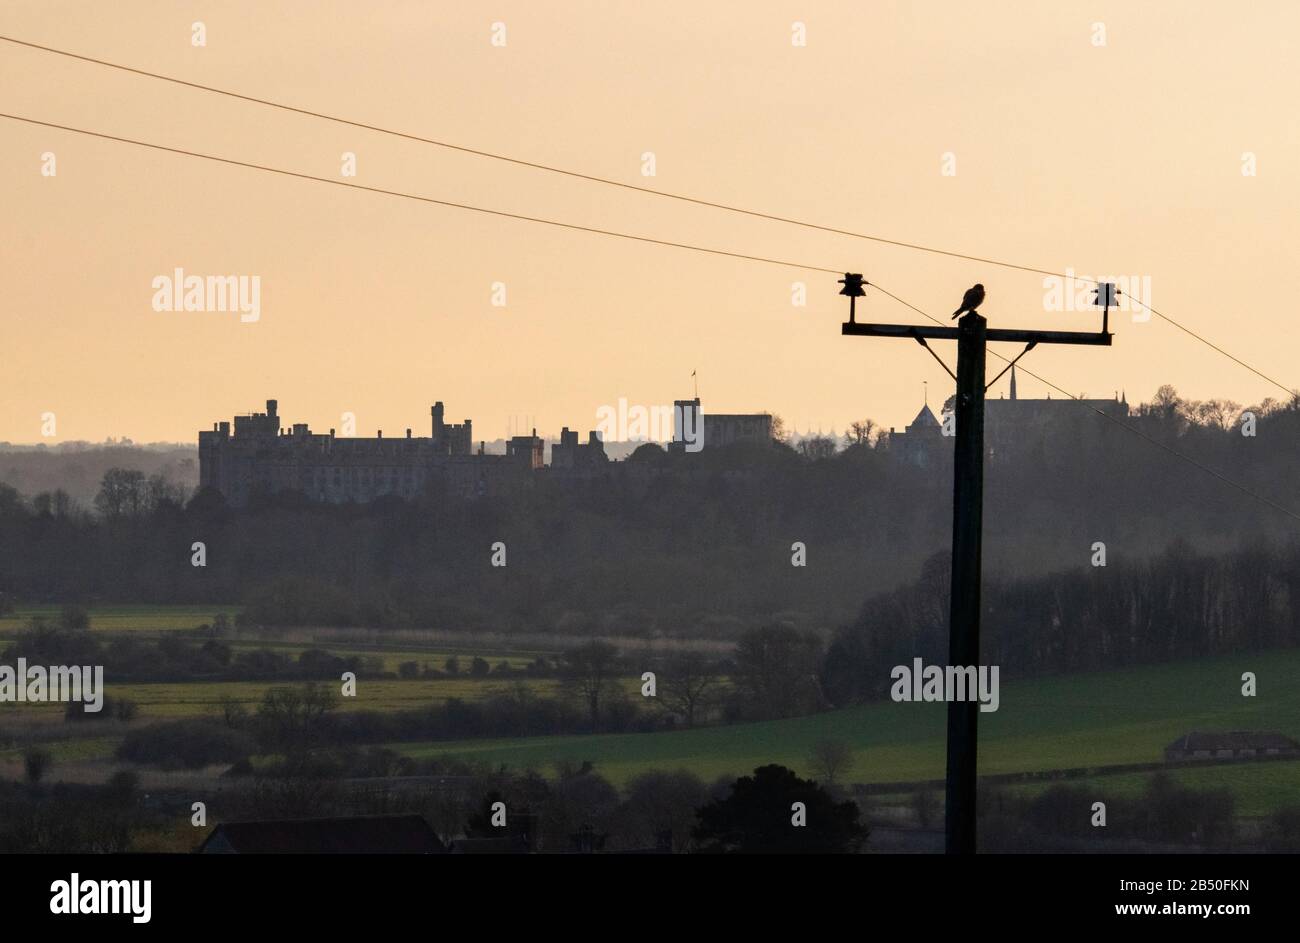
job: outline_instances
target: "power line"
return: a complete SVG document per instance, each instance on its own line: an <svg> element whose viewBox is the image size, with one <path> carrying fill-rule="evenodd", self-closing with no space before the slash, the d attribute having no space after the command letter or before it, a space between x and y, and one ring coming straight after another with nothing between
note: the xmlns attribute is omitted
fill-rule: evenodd
<svg viewBox="0 0 1300 943"><path fill-rule="evenodd" d="M1282 390L1293 398L1300 396L1300 392L1288 388L1275 379L1241 360L1235 356L1204 337L1129 294L1124 295L1150 312L1209 347Z"/></svg>
<svg viewBox="0 0 1300 943"><path fill-rule="evenodd" d="M502 162L701 206L810 229L894 246L1040 274L1057 275L1053 272L832 227L811 222L642 186L539 162L532 161L371 124L266 99L104 60L11 37L0 35L0 40L81 61L280 110Z"/></svg>
<svg viewBox="0 0 1300 943"><path fill-rule="evenodd" d="M1098 284L1098 279L1071 275L1040 268L852 231L647 187L409 133L228 90L7 36L0 35L1 41L149 78L285 111L472 155L641 193L837 235L1035 274ZM1168 316L1133 298L1137 302L1168 323L1292 396L1296 392Z"/></svg>
<svg viewBox="0 0 1300 943"><path fill-rule="evenodd" d="M1299 522L1299 514L1256 492L1244 485L1201 463L1190 456L1162 442L1139 429L1095 407L1043 377L1021 366L1021 371L1102 417L1176 457L1196 467L1215 478L1254 499ZM944 322L875 283L867 283L888 297L937 324L944 326ZM1010 359L991 349L993 356L1010 364Z"/></svg>
<svg viewBox="0 0 1300 943"><path fill-rule="evenodd" d="M339 180L173 147L0 112L0 117L35 125L195 158L363 191L397 197L452 208L470 211L511 219L536 223L577 231L663 246L684 249L744 260L834 274L841 274L839 270L682 243L498 210Z"/></svg>
<svg viewBox="0 0 1300 943"><path fill-rule="evenodd" d="M0 112L0 117L21 122L195 158L358 190L517 220L549 225L561 228L744 260L840 275L839 269L821 267L681 243L502 211L338 180L162 145ZM1252 497L1299 521L1300 516L1153 438L1103 412L1083 403L1089 409ZM943 322L875 283L866 283L906 307L938 324ZM1059 391L1072 400L1080 400L1055 384L1025 369L1030 376ZM994 355L1006 362L1007 358L993 351Z"/></svg>

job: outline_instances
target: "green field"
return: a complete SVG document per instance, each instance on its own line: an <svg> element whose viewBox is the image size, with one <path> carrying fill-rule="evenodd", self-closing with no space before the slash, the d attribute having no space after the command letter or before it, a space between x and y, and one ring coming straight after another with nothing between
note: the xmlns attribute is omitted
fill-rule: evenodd
<svg viewBox="0 0 1300 943"><path fill-rule="evenodd" d="M198 606L172 605L107 605L88 607L91 629L96 631L117 632L135 631L162 632L193 629L202 624L211 624L218 613L223 612L232 620L241 607L216 605ZM57 626L63 606L57 605L18 606L10 613L0 619L0 638L12 638L35 617L42 617Z"/></svg>
<svg viewBox="0 0 1300 943"><path fill-rule="evenodd" d="M424 645L418 641L360 641L331 638L327 636L315 641L293 640L239 633L220 638L236 653L267 648L295 658L307 649L324 649L338 656L367 656L381 659L383 671L396 673L403 662L414 661L420 666L442 670L447 659L454 656L460 660L460 672L467 672L471 661L475 656L484 657L494 669L504 660L514 671L527 667L540 655L554 655L555 651L476 644L468 635L464 643L443 638ZM201 625L211 625L217 614L224 612L232 621L240 606L110 605L89 607L90 628L93 633L115 636L125 634L161 635L178 632L191 633ZM62 607L57 605L21 606L0 619L0 649L11 643L33 618L44 618L52 625L58 625ZM308 633L286 630L288 638Z"/></svg>
<svg viewBox="0 0 1300 943"><path fill-rule="evenodd" d="M400 680L367 680L363 678L357 682L356 696L338 698L338 710L387 712L413 710L443 703L452 698L474 701L505 693L518 683L525 683L531 692L539 696L559 695L561 682L555 679L477 679L463 678ZM136 702L139 708L137 720L167 720L206 715L216 716L224 698L230 698L254 710L269 689L276 687L298 687L304 683L295 681L248 681L241 682L139 683L105 684L106 694L112 698L125 698ZM60 703L26 703L0 705L0 717L11 711L14 715L50 713L62 716L66 705ZM629 695L639 693L641 681L634 677L618 682ZM317 682L323 686L338 687L334 682Z"/></svg>
<svg viewBox="0 0 1300 943"><path fill-rule="evenodd" d="M300 642L283 642L271 640L232 640L224 639L235 653L263 649L269 649L295 658L309 648L324 649L335 655L344 657L355 656L378 657L382 663L382 671L397 673L402 662L415 661L422 669L426 666L442 671L447 659L454 656L459 660L459 673L466 674L475 655L484 658L494 670L502 662L506 662L512 670L521 670L532 664L539 653L495 650L485 646L477 648L470 646L459 648L440 643L428 648L420 648L374 645L360 645L355 643L333 644L325 642L311 646Z"/></svg>
<svg viewBox="0 0 1300 943"><path fill-rule="evenodd" d="M336 656L377 658L381 665L379 670L396 674L403 662L415 662L422 671L426 666L442 672L447 659L454 656L459 659L459 675L467 675L472 659L476 656L484 658L494 671L501 662L507 663L514 672L526 669L537 658L537 653L522 653L470 647L456 648L440 643L429 648L391 647L372 645L345 644L286 642L270 640L234 640L222 638L235 655L250 651L268 649L295 659L308 649L323 649ZM0 635L0 651L15 640Z"/></svg>
<svg viewBox="0 0 1300 943"><path fill-rule="evenodd" d="M1300 650L1004 683L998 712L981 714L979 768L985 774L1112 764L1160 761L1164 748L1179 735L1194 729L1254 729L1279 731L1300 739ZM545 769L558 759L591 760L603 774L618 783L648 769L688 768L706 779L743 774L764 763L779 762L809 775L807 756L812 745L822 739L843 740L853 748L856 760L848 778L860 782L885 782L943 778L945 705L890 702L789 720L667 733L391 745L394 749L419 757L450 755L516 767ZM1268 764L1249 764L1224 771L1224 781L1245 788L1289 775ZM1248 699L1240 694L1240 674L1247 669L1257 674L1259 695ZM1197 772L1211 780L1222 768Z"/></svg>
<svg viewBox="0 0 1300 943"><path fill-rule="evenodd" d="M1215 765L1210 767L1176 769L1169 772L1178 784L1196 789L1229 788L1235 796L1235 810L1237 814L1249 816L1266 815L1280 806L1300 804L1300 761L1274 761L1266 762ZM1068 781L1066 785L1084 787L1099 800L1110 801L1139 798L1145 791L1152 773L1131 773ZM1014 787L1014 791L1034 795L1050 787L1046 784L1037 784Z"/></svg>
<svg viewBox="0 0 1300 943"><path fill-rule="evenodd" d="M1168 742L1194 729L1276 730L1300 740L1300 650L1003 683L999 711L980 714L980 771L987 774L1159 761ZM900 782L943 778L945 705L884 703L796 719L664 733L391 744L395 750L417 757L450 756L547 771L559 760L592 760L603 774L619 784L645 770L687 768L706 779L737 776L765 763L780 762L810 776L808 751L820 739L842 740L851 746L855 761L846 779L857 782ZM226 640L237 652L266 646L293 656L312 646L338 654L379 656L389 672L404 660L440 668L447 657L457 655L464 671L473 655L521 668L539 653L525 647L496 649L467 640L429 639L427 648L417 633L394 639L360 633L346 640L311 642L294 635L263 640L240 635ZM268 688L286 682L221 682L110 684L106 693L136 701L141 722L215 714L227 696L254 708ZM519 682L512 679L361 680L356 698L340 699L340 710L407 711L454 698L474 700L500 693ZM1188 785L1232 787L1244 815L1300 800L1300 763L1260 763L1179 770L1173 774ZM107 606L90 609L92 631L109 633L189 631L225 610L232 618L237 607ZM92 759L108 755L127 728L110 720L67 738L68 726L52 715L37 722L57 724L62 737L50 745L60 759ZM1091 780L1090 786L1115 797L1134 795L1144 787L1148 774L1122 774ZM25 607L0 620L0 639L11 638L35 614L57 621L61 606ZM61 705L4 705L0 716L24 717L61 711ZM1257 674L1258 697L1241 697L1241 672ZM556 694L557 681L545 679L525 681L538 695ZM620 681L630 696L638 696L639 679ZM1035 783L1014 788L1032 790L1046 787Z"/></svg>

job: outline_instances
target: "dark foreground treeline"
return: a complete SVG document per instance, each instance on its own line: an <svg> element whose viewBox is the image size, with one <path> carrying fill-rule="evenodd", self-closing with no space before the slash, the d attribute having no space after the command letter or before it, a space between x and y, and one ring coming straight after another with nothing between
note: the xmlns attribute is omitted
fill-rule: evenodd
<svg viewBox="0 0 1300 943"><path fill-rule="evenodd" d="M978 803L980 846L983 851L1154 851L1159 846L1220 851L1235 850L1300 851L1300 805L1283 806L1261 823L1242 822L1236 817L1234 794L1229 788L1195 788L1182 785L1167 772L1153 774L1139 793L1112 796L1102 783L1091 787L1058 785L1032 796L998 788L981 790Z"/></svg>
<svg viewBox="0 0 1300 943"><path fill-rule="evenodd" d="M678 721L668 710L649 709L616 690L605 691L594 713L577 689L553 697L536 694L524 683L474 702L454 698L407 711L339 710L334 687L310 683L301 687L270 688L254 709L232 699L221 703L219 715L130 727L117 751L117 759L168 769L195 769L221 764L246 772L252 769L252 757L283 756L294 767L310 766L325 776L376 775L369 772L336 767L324 756L337 747L408 741L442 741L473 738L503 738L603 732L643 732L674 727Z"/></svg>
<svg viewBox="0 0 1300 943"><path fill-rule="evenodd" d="M212 491L188 499L164 479L125 471L108 472L91 511L57 492L24 497L0 485L0 593L20 601L244 604L251 624L562 631L568 634L674 634L727 637L776 617L801 627L822 628L850 621L866 597L900 586L949 540L951 523L950 439L924 468L904 460L882 439L866 438L841 450L750 446L671 456L650 445L600 479L575 484L539 472L526 492L466 501L430 492L412 503L389 497L364 506L319 506L292 494L266 498L250 509L233 511ZM989 460L986 479L985 571L990 577L1039 574L1088 561L1094 541L1106 541L1111 559L1140 559L1179 537L1207 551L1295 533L1295 522L1077 404L1063 403L1060 421L1031 428ZM1144 435L1287 505L1300 478L1300 410L1296 404L1259 406L1253 436L1243 436L1228 405L1187 404L1168 388L1128 421ZM506 566L491 566L495 543L506 545ZM804 544L806 566L792 566L795 542ZM205 567L193 566L195 542L204 543Z"/></svg>
<svg viewBox="0 0 1300 943"><path fill-rule="evenodd" d="M428 778L420 784L352 784L324 779L307 769L278 769L264 775L235 777L217 789L142 796L137 775L123 770L105 786L43 785L38 775L25 784L0 783L0 852L66 852L189 851L196 848L217 822L413 812L424 817L443 842L493 840L501 851L538 852L855 853L863 848L870 834L857 805L830 788L772 764L736 779L724 777L710 786L688 771L657 771L640 774L621 791L587 764L561 765L550 780L533 771L520 773L457 762L404 760L389 751L373 750L365 762ZM805 805L807 826L790 827L790 810L796 802ZM196 797L205 804L206 823L195 824L193 806ZM497 802L509 811L503 825L495 814Z"/></svg>
<svg viewBox="0 0 1300 943"><path fill-rule="evenodd" d="M0 853L191 851L217 822L404 813L422 815L443 841L494 839L507 850L541 852L848 852L871 850L871 800L845 801L839 788L820 779L803 780L785 767L768 765L740 778L723 777L710 785L688 771L647 771L618 789L588 763L561 764L551 777L453 760L416 760L378 748L335 752L327 762L377 778L368 782L325 777L317 767L282 767L228 777L216 788L142 791L137 773L122 770L105 785L45 784L34 774L24 783L0 783ZM1284 806L1258 822L1237 817L1230 791L1187 787L1158 772L1139 794L1107 800L1101 810L1095 788L1059 786L1033 796L1002 789L981 789L978 806L980 850L993 852L1300 851L1300 805ZM931 793L913 796L913 828L942 829L941 805ZM791 828L792 803L805 803L808 828ZM493 805L500 801L509 810L505 826L493 825ZM206 822L195 823L194 801L203 801Z"/></svg>
<svg viewBox="0 0 1300 943"><path fill-rule="evenodd" d="M1199 554L1184 542L1176 542L1159 555L1139 560L1111 554L1103 568L1086 561L1068 571L1019 579L997 576L984 579L980 653L984 663L998 665L1004 678L1093 670L1300 645L1300 538L1284 544L1261 542L1222 554ZM938 555L928 562L919 581L868 600L854 624L840 631L830 645L821 672L826 696L837 705L887 698L892 668L920 656L927 665L947 662L950 585L949 555Z"/></svg>

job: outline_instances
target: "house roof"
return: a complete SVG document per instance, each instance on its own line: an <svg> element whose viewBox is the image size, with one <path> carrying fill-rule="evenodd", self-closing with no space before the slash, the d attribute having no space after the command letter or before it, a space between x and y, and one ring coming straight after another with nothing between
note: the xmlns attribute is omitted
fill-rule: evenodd
<svg viewBox="0 0 1300 943"><path fill-rule="evenodd" d="M1192 731L1180 737L1169 745L1168 749L1192 752L1197 751L1239 750L1244 749L1263 750L1268 749L1291 750L1300 747L1295 740L1277 732L1255 731Z"/></svg>
<svg viewBox="0 0 1300 943"><path fill-rule="evenodd" d="M221 823L206 840L198 851L222 849L240 853L308 853L312 854L351 853L373 854L396 853L419 854L444 853L448 850L422 816L407 814Z"/></svg>
<svg viewBox="0 0 1300 943"><path fill-rule="evenodd" d="M927 403L922 408L908 428L924 428L926 427L937 428L941 425Z"/></svg>
<svg viewBox="0 0 1300 943"><path fill-rule="evenodd" d="M498 837L461 838L453 840L449 851L454 854L525 854L529 852L529 847L526 839L518 835L511 835Z"/></svg>

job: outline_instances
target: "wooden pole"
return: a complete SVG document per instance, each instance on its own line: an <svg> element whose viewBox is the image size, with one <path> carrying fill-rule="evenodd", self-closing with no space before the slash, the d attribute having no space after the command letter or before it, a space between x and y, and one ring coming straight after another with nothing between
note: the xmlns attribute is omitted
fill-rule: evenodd
<svg viewBox="0 0 1300 943"><path fill-rule="evenodd" d="M955 403L956 436L954 466L954 492L949 664L953 666L979 666L979 644L981 579L986 319L972 311L959 320L957 383ZM976 796L978 699L949 702L947 724L946 851L951 854L973 854L976 849Z"/></svg>
<svg viewBox="0 0 1300 943"><path fill-rule="evenodd" d="M1026 344L1026 348L1016 360L1039 344L1061 344L1111 346L1113 337L1108 333L1108 311L1103 311L1103 330L1097 333L988 328L985 318L973 312L964 315L956 326L858 323L852 318L841 326L842 335L907 338L920 342L952 376L952 372L926 343L926 339L957 340L958 348L954 477L954 495L949 664L954 667L980 667L979 645L983 491L985 362L987 342L1013 342ZM973 699L949 704L947 722L946 851L967 855L976 851L976 754L979 702Z"/></svg>

